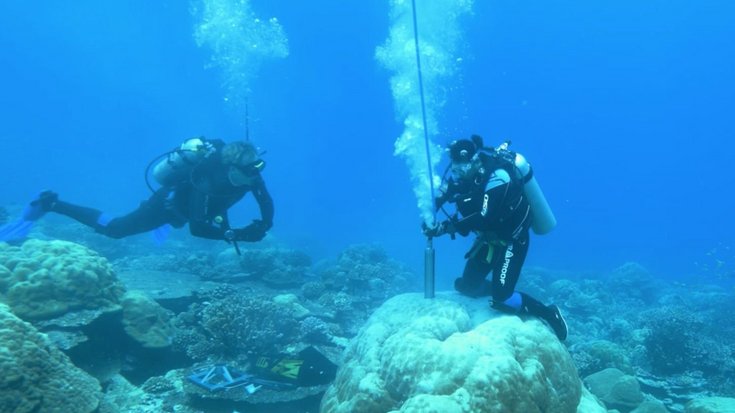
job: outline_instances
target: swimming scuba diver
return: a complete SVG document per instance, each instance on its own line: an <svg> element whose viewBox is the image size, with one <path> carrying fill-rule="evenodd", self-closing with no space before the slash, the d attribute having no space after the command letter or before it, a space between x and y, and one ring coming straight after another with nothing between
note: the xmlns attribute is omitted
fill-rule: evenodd
<svg viewBox="0 0 735 413"><path fill-rule="evenodd" d="M55 192L45 191L25 209L30 213L24 213L24 222L33 222L49 211L67 216L94 229L99 233L115 239L158 229L168 224L178 229L188 223L191 234L198 237L235 243L239 241L254 242L262 240L272 226L274 213L273 201L267 190L261 173L265 165L254 145L249 142L237 141L225 144L222 140L208 140L202 137L188 139L178 148L166 153L164 158L154 166L153 175L161 186L135 210L126 215L114 218L96 209L75 205L61 200ZM231 228L228 217L228 209L243 198L248 192L252 192L259 206L261 218L242 228Z"/></svg>
<svg viewBox="0 0 735 413"><path fill-rule="evenodd" d="M456 233L466 237L472 232L477 234L474 244L465 256L467 260L462 277L455 280L455 289L461 293L472 297L491 296L491 306L501 311L514 314L535 316L545 321L562 341L567 337L568 327L557 305L546 306L526 293L514 291L529 247L529 228L540 234L550 231L555 225L556 221L538 186L529 165L521 155L508 150L508 142L497 148L485 148L481 137L474 135L469 139L454 140L448 147L451 163L448 170L451 174L440 187L435 206L437 210L442 209L445 203L455 203L457 213L431 228L424 225L424 232L429 238L449 234L454 238ZM485 280L492 271L492 281Z"/></svg>

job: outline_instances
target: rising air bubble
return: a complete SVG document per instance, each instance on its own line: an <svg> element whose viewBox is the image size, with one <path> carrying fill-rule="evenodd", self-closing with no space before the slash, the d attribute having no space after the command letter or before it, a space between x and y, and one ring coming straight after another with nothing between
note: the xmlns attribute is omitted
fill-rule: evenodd
<svg viewBox="0 0 735 413"><path fill-rule="evenodd" d="M404 130L394 144L395 154L405 159L410 171L414 191L422 218L426 222L433 222L433 206L423 128L412 16L411 1L392 0L390 13L391 23L388 37L382 46L377 47L375 55L379 63L391 73L390 83L394 102L394 110L398 121L404 124ZM426 109L428 135L432 141L429 145L433 170L440 161L441 146L433 142L438 130L437 115L442 109L463 58L458 55L462 36L460 18L472 12L472 0L416 0L419 40ZM440 177L434 170L434 188L439 186Z"/></svg>
<svg viewBox="0 0 735 413"><path fill-rule="evenodd" d="M197 22L194 29L194 38L198 46L209 49L211 56L209 67L215 67L221 72L222 82L226 101L241 107L250 93L251 86L264 62L271 59L284 58L289 54L287 38L276 17L262 20L254 14L249 0L196 0L191 3L191 10Z"/></svg>

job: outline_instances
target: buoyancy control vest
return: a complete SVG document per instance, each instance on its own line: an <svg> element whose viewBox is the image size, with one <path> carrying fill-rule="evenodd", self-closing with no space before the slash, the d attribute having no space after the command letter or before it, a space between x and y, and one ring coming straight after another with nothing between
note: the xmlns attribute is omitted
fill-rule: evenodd
<svg viewBox="0 0 735 413"><path fill-rule="evenodd" d="M520 226L529 224L535 233L541 235L549 232L556 226L556 220L533 173L531 166L521 154L508 149L508 143L504 143L496 148L480 148L476 155L482 165L471 182L448 180L445 200L455 203L459 212L464 218L481 210L487 183L498 168L503 170L511 177L501 204L501 208L494 216L499 225L498 229L500 233L509 233ZM530 206L530 216L527 207Z"/></svg>
<svg viewBox="0 0 735 413"><path fill-rule="evenodd" d="M483 214L487 213L495 224L494 229L502 238L507 239L514 238L530 227L531 221L528 202L523 190L523 178L512 161L514 154L509 151L491 151L487 152L481 151L478 155L482 163L482 169L487 177L483 179L483 204L481 208ZM492 177L497 174L499 170L505 171L511 179L506 186L502 197L496 205L497 211L487 211L487 204L490 200L487 191L487 186Z"/></svg>
<svg viewBox="0 0 735 413"><path fill-rule="evenodd" d="M521 191L530 206L531 219L531 227L536 234L541 235L548 233L556 226L556 219L535 177L531 166L522 154L508 150L509 142L505 142L493 150L489 151L491 156L498 164L510 174L512 182L516 180L522 191Z"/></svg>

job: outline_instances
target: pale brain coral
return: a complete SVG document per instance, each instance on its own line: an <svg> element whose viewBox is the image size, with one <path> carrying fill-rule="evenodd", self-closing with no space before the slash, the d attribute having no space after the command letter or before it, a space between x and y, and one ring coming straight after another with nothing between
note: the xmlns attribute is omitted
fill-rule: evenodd
<svg viewBox="0 0 735 413"><path fill-rule="evenodd" d="M117 307L124 289L117 279L111 266L106 259L90 249L74 243L63 241L46 241L33 239L26 241L20 248L0 243L0 300L8 304L16 315L22 318L34 320L52 318L73 310L109 308Z"/></svg>
<svg viewBox="0 0 735 413"><path fill-rule="evenodd" d="M0 411L11 413L88 413L96 411L102 396L99 383L93 378L73 365L68 358L30 324L23 321L11 313L6 305L0 304L0 373Z"/></svg>
<svg viewBox="0 0 735 413"><path fill-rule="evenodd" d="M363 412L509 412L576 412L582 399L582 387L570 355L549 329L539 321L531 320L525 322L514 316L500 316L490 310L484 300L471 300L453 293L443 293L436 299L424 299L420 294L403 294L389 300L375 312L348 348L344 363L335 381L322 399L322 413Z"/></svg>

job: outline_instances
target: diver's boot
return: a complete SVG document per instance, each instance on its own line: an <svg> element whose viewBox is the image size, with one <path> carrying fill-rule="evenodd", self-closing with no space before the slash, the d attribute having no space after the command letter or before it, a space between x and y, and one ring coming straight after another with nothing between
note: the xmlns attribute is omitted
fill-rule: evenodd
<svg viewBox="0 0 735 413"><path fill-rule="evenodd" d="M550 317L545 319L552 328L556 334L560 341L564 341L567 337L568 333L568 326L558 306L554 305L551 305L547 307L551 312Z"/></svg>
<svg viewBox="0 0 735 413"><path fill-rule="evenodd" d="M58 200L58 196L57 195L56 200L53 204L51 211L67 216L83 224L96 229L101 227L100 218L103 214L101 211L91 208L79 206Z"/></svg>
<svg viewBox="0 0 735 413"><path fill-rule="evenodd" d="M567 337L568 333L568 327L566 322L561 313L560 309L555 305L546 306L534 298L524 293L521 293L522 299L521 312L529 314L540 318L546 322L552 329L560 341L564 341Z"/></svg>

